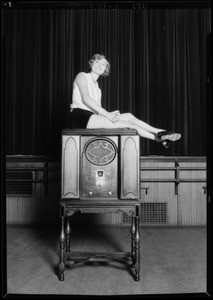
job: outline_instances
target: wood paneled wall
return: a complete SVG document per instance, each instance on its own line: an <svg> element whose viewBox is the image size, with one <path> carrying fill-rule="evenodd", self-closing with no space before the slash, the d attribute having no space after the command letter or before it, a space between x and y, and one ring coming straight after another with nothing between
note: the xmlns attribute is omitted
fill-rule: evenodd
<svg viewBox="0 0 213 300"><path fill-rule="evenodd" d="M158 161L157 159L151 160L153 159L141 159L141 202L150 203L166 203L167 211L167 224L172 225L177 225L177 196L175 193L175 185L174 181L175 177L175 163L168 161Z"/></svg>
<svg viewBox="0 0 213 300"><path fill-rule="evenodd" d="M60 163L49 163L48 182L45 186L44 176L43 171L34 171L34 179L39 181L40 179L41 182L32 183L34 192L32 196L18 195L6 195L6 204L7 224L35 224L44 223L57 222L59 218L59 214L58 212L59 208L60 190ZM22 168L31 170L32 169L39 169L45 166L45 162L36 162L32 163L26 162L12 163L7 163L7 169L11 168L18 169Z"/></svg>
<svg viewBox="0 0 213 300"><path fill-rule="evenodd" d="M166 204L166 222L161 223L153 221L143 223L143 218L141 218L141 226L157 226L161 225L172 226L185 226L206 225L206 157L180 157L176 158L168 157L141 157L140 167L141 189L140 201L142 210L144 204L150 204L152 209L146 213L150 213L150 218L158 212L152 210L156 208L156 204ZM60 162L48 162L48 182L42 182L44 178L44 173L42 170L34 171L34 179L42 181L34 183L34 196L15 195L6 197L6 211L8 224L26 224L55 223L59 221L59 205L61 186ZM117 225L122 226L129 225L130 220L128 220L121 214L100 214L76 215L74 220L80 223L86 221L88 223L100 225ZM12 168L18 169L21 168L31 169L36 168L44 168L45 162L40 161L36 162L24 161L24 159L18 162L14 159L7 162L7 169Z"/></svg>
<svg viewBox="0 0 213 300"><path fill-rule="evenodd" d="M182 179L189 180L185 182L184 181L179 184L178 207L178 225L183 225L187 224L192 225L206 225L206 209L207 203L206 182L198 181L196 180L201 179L206 180L206 171L198 168L205 168L205 163L201 162L180 162L180 168L187 168L184 170L180 171L180 175Z"/></svg>

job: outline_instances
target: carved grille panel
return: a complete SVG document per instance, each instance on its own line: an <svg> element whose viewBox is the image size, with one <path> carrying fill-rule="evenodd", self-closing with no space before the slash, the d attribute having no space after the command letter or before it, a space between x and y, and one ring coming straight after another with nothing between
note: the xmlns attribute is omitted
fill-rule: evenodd
<svg viewBox="0 0 213 300"><path fill-rule="evenodd" d="M87 160L93 164L101 166L104 165L106 165L112 162L114 159L116 155L116 148L114 144L112 142L105 139L101 139L99 138L91 141L86 145L85 154Z"/></svg>

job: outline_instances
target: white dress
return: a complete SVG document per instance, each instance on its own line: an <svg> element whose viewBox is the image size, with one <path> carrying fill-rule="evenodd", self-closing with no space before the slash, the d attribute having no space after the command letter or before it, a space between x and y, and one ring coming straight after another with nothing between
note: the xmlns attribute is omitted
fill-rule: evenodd
<svg viewBox="0 0 213 300"><path fill-rule="evenodd" d="M96 103L101 106L101 91L99 87L98 82L94 83L94 82L90 73L82 73L85 75L87 82L89 94L91 98L93 98ZM92 111L89 107L84 104L82 98L78 85L74 79L73 85L73 89L72 102L70 106L70 108L71 112L74 108L78 108L86 110Z"/></svg>

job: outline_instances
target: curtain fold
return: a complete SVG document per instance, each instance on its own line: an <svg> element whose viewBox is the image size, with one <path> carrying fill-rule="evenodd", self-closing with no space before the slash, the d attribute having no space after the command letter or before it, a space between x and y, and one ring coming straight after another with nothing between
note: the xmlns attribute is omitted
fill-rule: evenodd
<svg viewBox="0 0 213 300"><path fill-rule="evenodd" d="M88 72L88 60L95 53L104 53L111 63L111 75L107 78L100 78L99 83L102 90L102 105L109 110L120 109L121 112L130 112L139 118L153 126L183 133L181 139L165 152L158 143L141 138L141 155L206 155L206 41L207 34L211 32L211 9L194 9L38 9L18 9L4 10L2 14L2 31L5 53L4 57L5 63L4 75L6 118L6 154L51 155L60 155L61 139L61 129L73 126L69 110L72 97L72 83L78 72L83 71Z"/></svg>

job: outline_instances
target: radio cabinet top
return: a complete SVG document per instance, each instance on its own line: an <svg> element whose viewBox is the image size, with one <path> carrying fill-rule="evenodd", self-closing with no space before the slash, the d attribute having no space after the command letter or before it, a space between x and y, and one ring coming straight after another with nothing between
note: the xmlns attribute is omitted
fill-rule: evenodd
<svg viewBox="0 0 213 300"><path fill-rule="evenodd" d="M94 136L102 135L106 135L110 136L115 135L134 135L138 134L137 130L132 128L127 128L109 129L102 128L98 129L71 129L67 128L62 130L62 135L82 135L86 136L87 135L91 136L96 135Z"/></svg>

